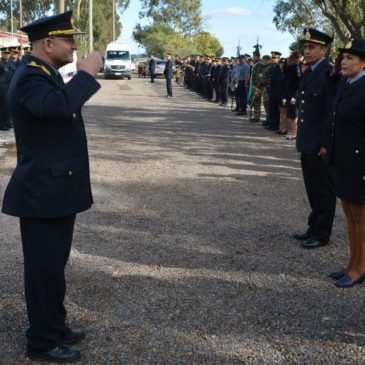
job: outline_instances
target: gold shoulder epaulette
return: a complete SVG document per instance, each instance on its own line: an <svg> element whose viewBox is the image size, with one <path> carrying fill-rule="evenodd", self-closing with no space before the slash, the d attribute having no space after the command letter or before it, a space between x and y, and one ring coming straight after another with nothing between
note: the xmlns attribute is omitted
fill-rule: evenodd
<svg viewBox="0 0 365 365"><path fill-rule="evenodd" d="M32 61L26 65L29 65L27 66L36 67L41 69L49 76L51 76L51 73L44 65L40 65L35 62L36 61Z"/></svg>

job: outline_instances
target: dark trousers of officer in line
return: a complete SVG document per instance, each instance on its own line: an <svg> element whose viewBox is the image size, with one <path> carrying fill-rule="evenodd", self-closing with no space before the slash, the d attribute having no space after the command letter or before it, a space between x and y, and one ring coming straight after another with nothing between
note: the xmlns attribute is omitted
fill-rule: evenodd
<svg viewBox="0 0 365 365"><path fill-rule="evenodd" d="M65 269L70 253L76 214L64 217L43 219L37 218L20 218L20 226L24 256L25 286L25 296L30 326L27 332L28 349L42 351L61 342L60 334L66 334L68 329L65 325L66 313L63 303L66 291L65 274ZM49 344L45 343L45 339L52 340Z"/></svg>
<svg viewBox="0 0 365 365"><path fill-rule="evenodd" d="M280 121L280 113L277 98L275 95L270 95L269 106L269 113L271 121L270 124L271 127L276 130L279 129Z"/></svg>
<svg viewBox="0 0 365 365"><path fill-rule="evenodd" d="M155 73L151 73L150 76L150 82L153 83L154 83L155 75Z"/></svg>
<svg viewBox="0 0 365 365"><path fill-rule="evenodd" d="M308 221L309 228L307 232L309 236L322 242L328 242L331 234L336 205L336 198L331 174L325 161L322 157L310 154L301 154L301 164L305 186L309 201L312 210L309 216Z"/></svg>
<svg viewBox="0 0 365 365"><path fill-rule="evenodd" d="M220 88L219 92L222 104L226 105L228 100L228 81L226 80L222 80L220 83Z"/></svg>
<svg viewBox="0 0 365 365"><path fill-rule="evenodd" d="M238 107L239 111L245 113L247 112L247 93L243 79L238 82L237 92L238 100L237 99Z"/></svg>
<svg viewBox="0 0 365 365"><path fill-rule="evenodd" d="M166 79L167 95L171 97L172 97L172 79L170 78L166 78Z"/></svg>
<svg viewBox="0 0 365 365"><path fill-rule="evenodd" d="M10 118L10 114L8 102L7 97L7 88L4 88L6 87L0 85L0 127L8 127L8 129L11 125Z"/></svg>

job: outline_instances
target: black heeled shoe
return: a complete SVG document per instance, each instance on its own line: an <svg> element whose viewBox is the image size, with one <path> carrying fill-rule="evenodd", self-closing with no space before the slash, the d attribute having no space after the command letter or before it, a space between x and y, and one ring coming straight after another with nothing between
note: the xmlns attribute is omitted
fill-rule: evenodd
<svg viewBox="0 0 365 365"><path fill-rule="evenodd" d="M336 280L335 286L338 287L343 288L347 288L355 286L355 285L363 283L363 282L365 279L365 273L361 275L360 276L360 277L355 280L352 280L350 276L347 274L345 274L342 278L337 281Z"/></svg>
<svg viewBox="0 0 365 365"><path fill-rule="evenodd" d="M332 272L328 275L331 279L338 280L342 278L346 273L344 269L345 268L341 268L340 270Z"/></svg>

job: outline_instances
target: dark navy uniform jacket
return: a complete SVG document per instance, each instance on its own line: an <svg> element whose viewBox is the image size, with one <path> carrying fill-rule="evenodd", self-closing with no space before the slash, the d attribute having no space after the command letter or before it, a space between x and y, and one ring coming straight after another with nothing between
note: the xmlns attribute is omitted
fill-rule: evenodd
<svg viewBox="0 0 365 365"><path fill-rule="evenodd" d="M326 58L312 71L308 74L304 73L300 82L297 96L298 118L298 127L296 145L298 151L303 154L317 154L322 146L328 149L330 142L331 116L333 100L333 91L330 86L329 82L331 75L331 66Z"/></svg>
<svg viewBox="0 0 365 365"><path fill-rule="evenodd" d="M173 75L172 62L171 60L168 60L165 65L164 74L165 78L168 79L172 79Z"/></svg>
<svg viewBox="0 0 365 365"><path fill-rule="evenodd" d="M330 163L334 165L338 174L346 176L351 176L360 179L365 175L365 75L350 85L346 85L345 80L341 81L338 87L338 91L335 98L332 117L333 125L332 138L333 148L330 149Z"/></svg>
<svg viewBox="0 0 365 365"><path fill-rule="evenodd" d="M100 87L96 80L86 72L81 71L76 75L65 85L60 75L47 64L32 56L27 56L22 62L12 80L9 91L9 100L14 126L17 150L17 164L5 192L2 209L4 213L14 216L33 218L61 217L77 213L88 209L93 204L90 182L87 143L83 120L81 114L81 107Z"/></svg>

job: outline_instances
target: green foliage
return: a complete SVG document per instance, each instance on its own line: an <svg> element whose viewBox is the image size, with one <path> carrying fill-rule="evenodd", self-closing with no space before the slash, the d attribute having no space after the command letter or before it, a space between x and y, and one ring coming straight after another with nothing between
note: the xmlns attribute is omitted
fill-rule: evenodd
<svg viewBox="0 0 365 365"><path fill-rule="evenodd" d="M152 19L153 23L162 24L167 26L184 37L189 37L201 30L201 27L203 19L201 15L201 0L142 0L142 10L140 13L140 18L146 17Z"/></svg>
<svg viewBox="0 0 365 365"><path fill-rule="evenodd" d="M142 0L142 10L140 13L140 18L146 17L152 20L152 24L142 27L139 23L135 28L133 35L134 39L140 44L146 48L147 53L162 57L166 53L170 53L174 55L185 56L197 53L209 54L218 56L223 54L223 48L218 39L207 32L202 32L202 27L203 19L201 15L201 0Z"/></svg>
<svg viewBox="0 0 365 365"><path fill-rule="evenodd" d="M224 50L221 44L218 39L208 32L199 32L194 36L192 41L195 45L197 53L200 54L206 54L206 55L219 57L223 55L224 51Z"/></svg>
<svg viewBox="0 0 365 365"><path fill-rule="evenodd" d="M288 31L297 36L301 33L304 27L313 27L324 31L327 33L335 36L335 43L345 44L351 38L365 38L365 0L277 0L274 7L274 23L279 30Z"/></svg>
<svg viewBox="0 0 365 365"><path fill-rule="evenodd" d="M112 0L97 1L93 0L93 27L94 49L100 52L104 52L107 43L111 42L113 33L112 24ZM22 5L23 25L42 17L52 14L56 8L57 0L23 0ZM73 17L74 26L87 33L89 25L89 0L65 0L65 10L74 10ZM10 0L0 0L0 28L10 31ZM13 0L13 9L14 31L19 27L19 0ZM131 0L115 0L116 8L121 12L126 9ZM118 38L122 26L117 10L115 13L115 36ZM87 40L85 35L79 46L82 52L87 51Z"/></svg>

